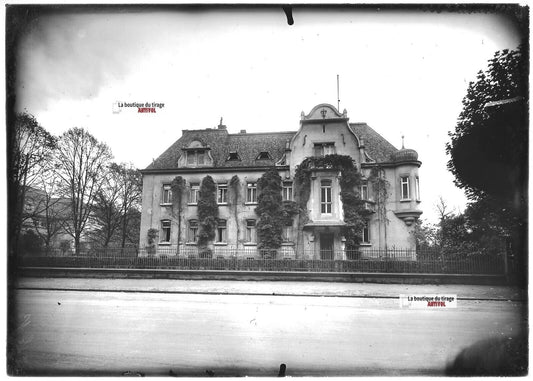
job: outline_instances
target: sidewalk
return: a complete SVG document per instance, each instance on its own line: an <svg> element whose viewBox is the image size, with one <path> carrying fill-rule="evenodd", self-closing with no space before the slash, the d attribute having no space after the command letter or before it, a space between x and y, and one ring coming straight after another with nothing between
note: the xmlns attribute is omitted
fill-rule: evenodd
<svg viewBox="0 0 533 381"><path fill-rule="evenodd" d="M332 297L393 298L398 298L400 294L456 294L459 300L513 300L527 301L527 296L525 291L514 288L502 286L458 285L417 285L395 284L353 283L319 282L254 281L185 280L161 279L117 279L73 278L28 278L20 278L16 287L20 289L42 289L86 291L176 293L250 295L282 295Z"/></svg>

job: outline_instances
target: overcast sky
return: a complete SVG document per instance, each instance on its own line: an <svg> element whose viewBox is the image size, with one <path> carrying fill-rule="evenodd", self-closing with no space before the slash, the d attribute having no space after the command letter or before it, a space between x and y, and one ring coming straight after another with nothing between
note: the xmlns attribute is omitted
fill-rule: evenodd
<svg viewBox="0 0 533 381"><path fill-rule="evenodd" d="M347 109L350 122L365 122L401 149L401 136L405 134L405 147L417 150L422 164L420 172L423 218L436 221L434 206L440 194L451 205L463 209L466 201L462 191L454 186L452 176L446 169L445 143L456 122L467 87L497 50L517 48L521 33L511 21L500 15L485 13L416 12L398 11L360 11L293 10L294 25L289 26L281 8L251 11L232 9L184 11L65 13L43 17L32 23L18 53L17 109L32 112L43 127L57 136L73 126L83 127L111 147L116 161L129 162L143 169L181 136L181 130L215 127L222 116L231 134L245 128L248 132L297 131L301 111L307 113L318 103L337 105L336 75L340 75L340 110ZM157 102L165 105L154 114L138 114L136 108L125 108L119 113L113 113L113 103L118 102Z"/></svg>

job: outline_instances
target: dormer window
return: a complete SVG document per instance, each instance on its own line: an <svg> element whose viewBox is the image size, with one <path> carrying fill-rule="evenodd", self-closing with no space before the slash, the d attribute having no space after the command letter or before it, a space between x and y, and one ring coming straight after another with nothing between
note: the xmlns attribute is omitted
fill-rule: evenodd
<svg viewBox="0 0 533 381"><path fill-rule="evenodd" d="M238 151L230 151L228 156L227 161L241 161L241 160L237 152Z"/></svg>
<svg viewBox="0 0 533 381"><path fill-rule="evenodd" d="M256 160L270 160L272 159L269 153L270 152L265 151L261 151L257 157L256 156Z"/></svg>
<svg viewBox="0 0 533 381"><path fill-rule="evenodd" d="M201 165L205 164L205 150L201 149L203 150L188 150L187 153L187 165Z"/></svg>

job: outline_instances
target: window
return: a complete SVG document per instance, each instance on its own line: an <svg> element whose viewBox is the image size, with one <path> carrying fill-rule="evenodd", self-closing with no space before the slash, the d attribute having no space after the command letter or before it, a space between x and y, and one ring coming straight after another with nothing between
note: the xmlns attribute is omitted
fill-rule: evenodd
<svg viewBox="0 0 533 381"><path fill-rule="evenodd" d="M196 220L190 220L189 223L189 229L188 242L195 243L197 242L198 238L198 221Z"/></svg>
<svg viewBox="0 0 533 381"><path fill-rule="evenodd" d="M361 200L368 200L368 185L366 184L362 184L361 187L360 194Z"/></svg>
<svg viewBox="0 0 533 381"><path fill-rule="evenodd" d="M292 221L290 221L286 223L282 230L282 241L285 242L292 242Z"/></svg>
<svg viewBox="0 0 533 381"><path fill-rule="evenodd" d="M259 153L259 154L256 158L256 160L267 160L271 159L271 158L270 154L266 151L263 151Z"/></svg>
<svg viewBox="0 0 533 381"><path fill-rule="evenodd" d="M201 165L205 164L205 150L188 150L187 153L187 165Z"/></svg>
<svg viewBox="0 0 533 381"><path fill-rule="evenodd" d="M192 183L190 186L190 192L189 199L189 203L193 204L197 204L198 200L199 188L200 187L198 183Z"/></svg>
<svg viewBox="0 0 533 381"><path fill-rule="evenodd" d="M227 224L226 220L219 220L216 232L216 238L215 242L220 243L224 243L226 242Z"/></svg>
<svg viewBox="0 0 533 381"><path fill-rule="evenodd" d="M228 188L227 183L222 183L224 184L218 184L217 197L217 203L220 204L226 204L227 202L227 194Z"/></svg>
<svg viewBox="0 0 533 381"><path fill-rule="evenodd" d="M253 183L247 183L247 195L246 202L249 203L257 203L257 185L254 181Z"/></svg>
<svg viewBox="0 0 533 381"><path fill-rule="evenodd" d="M282 193L282 197L284 201L292 201L293 197L293 186L292 182L283 182Z"/></svg>
<svg viewBox="0 0 533 381"><path fill-rule="evenodd" d="M331 214L332 212L332 196L331 191L332 189L331 180L322 180L321 183L321 196L320 200L321 206L321 213L326 214Z"/></svg>
<svg viewBox="0 0 533 381"><path fill-rule="evenodd" d="M314 155L317 156L324 156L328 155L335 154L335 144L333 143L315 143L314 146Z"/></svg>
<svg viewBox="0 0 533 381"><path fill-rule="evenodd" d="M227 161L239 161L241 160L237 152L238 151L230 151L228 156Z"/></svg>
<svg viewBox="0 0 533 381"><path fill-rule="evenodd" d="M370 234L369 223L370 222L366 221L365 222L362 233L362 243L370 243Z"/></svg>
<svg viewBox="0 0 533 381"><path fill-rule="evenodd" d="M401 198L402 200L406 200L410 199L409 186L409 177L407 176L402 176L401 179Z"/></svg>
<svg viewBox="0 0 533 381"><path fill-rule="evenodd" d="M246 223L246 242L249 243L255 243L256 241L256 233L255 220L247 220Z"/></svg>
<svg viewBox="0 0 533 381"><path fill-rule="evenodd" d="M161 221L161 226L162 234L160 238L160 243L170 243L171 239L171 221L169 220L165 220Z"/></svg>
<svg viewBox="0 0 533 381"><path fill-rule="evenodd" d="M163 185L162 196L162 203L165 204L170 204L172 201L172 196L171 185L169 184L165 184Z"/></svg>
<svg viewBox="0 0 533 381"><path fill-rule="evenodd" d="M419 180L419 176L415 177L415 190L416 200L419 201L420 201L420 191Z"/></svg>

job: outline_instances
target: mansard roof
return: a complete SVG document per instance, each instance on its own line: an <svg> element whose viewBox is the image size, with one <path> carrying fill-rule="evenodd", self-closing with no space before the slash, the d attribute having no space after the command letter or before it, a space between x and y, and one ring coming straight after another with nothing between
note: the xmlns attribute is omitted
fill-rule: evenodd
<svg viewBox="0 0 533 381"><path fill-rule="evenodd" d="M187 148L192 142L197 141L201 143L203 147L208 147L213 160L213 167L272 167L283 156L287 142L293 137L296 132L246 133L230 134L224 129L207 129L205 130L184 130L182 137L167 149L162 155L146 168L146 170L168 169L177 168L177 164L180 157L183 153L183 148ZM237 152L240 160L227 160L229 156L230 152ZM269 152L270 159L257 159L261 152Z"/></svg>
<svg viewBox="0 0 533 381"><path fill-rule="evenodd" d="M192 142L200 142L201 146L209 148L209 152L213 159L213 166L218 168L225 167L272 167L280 160L285 152L286 145L296 133L296 131L286 132L250 133L229 134L226 129L205 129L203 130L184 130L182 136L145 169L148 170L157 170L178 168L178 161L185 149L189 148ZM378 133L365 123L350 123L349 126L358 138L363 139L368 156L377 162L389 162L392 154L399 150ZM260 153L265 151L269 153L271 159L257 159ZM241 160L227 160L231 152L236 152Z"/></svg>

